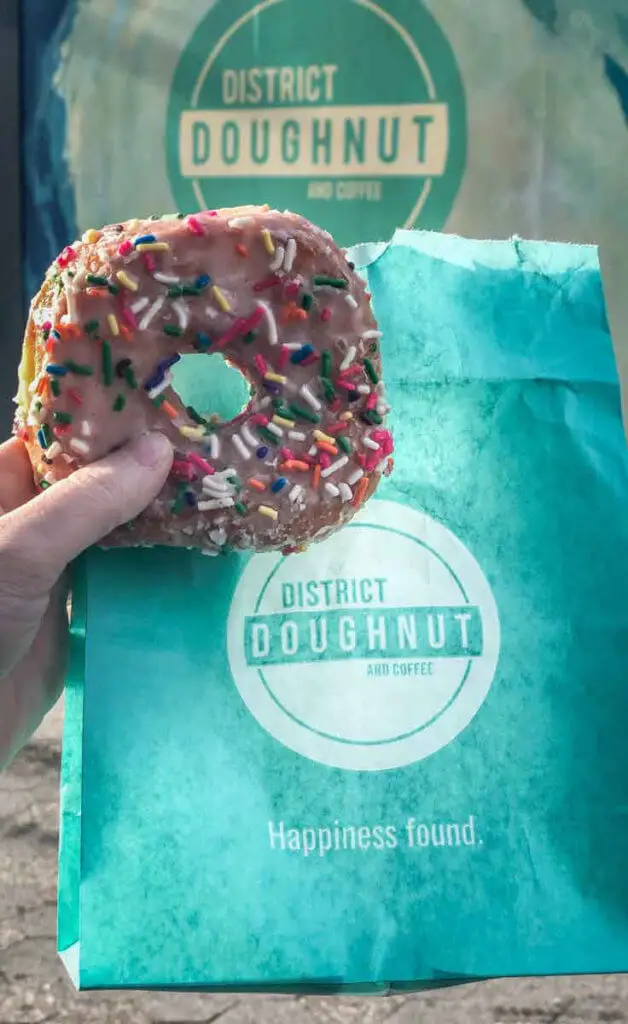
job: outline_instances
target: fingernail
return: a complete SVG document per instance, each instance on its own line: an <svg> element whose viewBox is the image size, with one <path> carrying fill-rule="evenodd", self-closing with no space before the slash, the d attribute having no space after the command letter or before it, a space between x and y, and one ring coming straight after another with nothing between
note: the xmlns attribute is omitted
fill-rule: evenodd
<svg viewBox="0 0 628 1024"><path fill-rule="evenodd" d="M142 434L132 442L132 452L133 456L139 464L148 468L156 468L164 463L168 457L172 457L172 447L167 437L158 431Z"/></svg>

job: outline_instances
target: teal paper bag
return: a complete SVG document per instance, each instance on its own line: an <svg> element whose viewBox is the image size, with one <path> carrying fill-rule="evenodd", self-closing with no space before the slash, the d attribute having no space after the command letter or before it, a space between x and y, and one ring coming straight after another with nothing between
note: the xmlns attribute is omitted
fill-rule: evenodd
<svg viewBox="0 0 628 1024"><path fill-rule="evenodd" d="M343 531L299 556L229 554L215 559L176 550L91 551L77 568L63 761L58 948L79 987L235 988L389 992L489 976L619 971L628 969L628 746L624 738L628 713L628 480L619 391L595 248L520 242L475 242L431 234L398 232L389 246L359 248L383 333L383 357L396 443L396 468L358 518Z"/></svg>

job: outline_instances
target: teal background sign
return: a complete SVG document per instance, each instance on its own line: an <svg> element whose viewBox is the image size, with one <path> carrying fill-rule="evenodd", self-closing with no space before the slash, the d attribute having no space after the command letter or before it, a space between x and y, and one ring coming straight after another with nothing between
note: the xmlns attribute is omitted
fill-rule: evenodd
<svg viewBox="0 0 628 1024"><path fill-rule="evenodd" d="M169 177L176 204L183 210L265 202L277 208L292 208L325 227L345 246L365 237L388 238L397 225L442 227L451 209L464 171L466 152L466 116L464 90L454 54L435 18L416 0L321 0L305 9L301 0L218 0L199 24L180 57L173 80L167 117L166 150Z"/></svg>
<svg viewBox="0 0 628 1024"><path fill-rule="evenodd" d="M34 295L51 260L86 229L137 217L237 202L266 202L292 208L327 226L343 243L388 238L401 225L442 229L471 238L533 237L598 243L605 259L607 298L619 329L628 322L628 291L625 287L628 222L624 168L628 165L628 47L624 0L359 0L184 0L20 0L21 126L24 298Z"/></svg>

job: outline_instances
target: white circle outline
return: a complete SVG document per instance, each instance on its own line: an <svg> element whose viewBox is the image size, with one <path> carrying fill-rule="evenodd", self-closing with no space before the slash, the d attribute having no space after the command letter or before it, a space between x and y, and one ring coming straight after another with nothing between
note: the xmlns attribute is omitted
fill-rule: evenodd
<svg viewBox="0 0 628 1024"><path fill-rule="evenodd" d="M227 641L229 662L234 683L250 713L270 736L299 755L334 768L357 771L378 771L400 768L425 758L446 746L466 728L481 708L494 680L500 649L500 625L498 611L490 586L477 562L458 538L444 526L423 513L394 502L373 499L361 515L354 520L354 526L375 524L403 530L430 544L449 562L470 592L470 601L481 608L483 635L483 654L474 660L461 692L430 727L399 740L373 745L337 741L306 729L282 712L259 678L256 669L246 664L242 639L242 628L245 615L250 614L251 594L258 595L269 574L283 556L276 554L254 555L245 568L234 593L227 625Z"/></svg>
<svg viewBox="0 0 628 1024"><path fill-rule="evenodd" d="M252 18L284 0L262 0L233 23L222 35L208 56L196 82L191 99L193 109L198 109L199 95L205 80L219 54L230 39ZM428 65L409 32L391 14L380 7L372 0L352 0L357 4L364 7L379 17L395 30L410 51L426 82L430 101L436 101L437 97L435 86ZM406 229L411 229L419 216L431 191L433 181L433 177L426 177L416 202L403 226ZM199 178L193 178L192 187L200 210L208 209Z"/></svg>

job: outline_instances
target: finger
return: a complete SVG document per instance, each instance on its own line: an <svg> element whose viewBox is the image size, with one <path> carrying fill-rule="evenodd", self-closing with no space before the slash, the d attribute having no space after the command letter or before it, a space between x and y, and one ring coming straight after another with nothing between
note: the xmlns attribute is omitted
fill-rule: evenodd
<svg viewBox="0 0 628 1024"><path fill-rule="evenodd" d="M0 518L0 563L2 567L0 589L21 596L39 595L48 591L68 563L84 550L104 537L116 527L138 515L159 492L169 472L173 455L170 443L161 433L143 434L123 448L99 461L79 470L21 507Z"/></svg>
<svg viewBox="0 0 628 1024"><path fill-rule="evenodd" d="M23 504L36 495L36 491L31 464L25 444L16 437L0 445L0 513L11 511Z"/></svg>
<svg viewBox="0 0 628 1024"><path fill-rule="evenodd" d="M54 589L40 625L30 637L23 637L25 654L20 659L19 648L15 648L16 663L0 680L0 698L3 713L0 717L0 771L38 726L46 713L56 702L61 692L65 674L67 651L67 581L63 577Z"/></svg>

